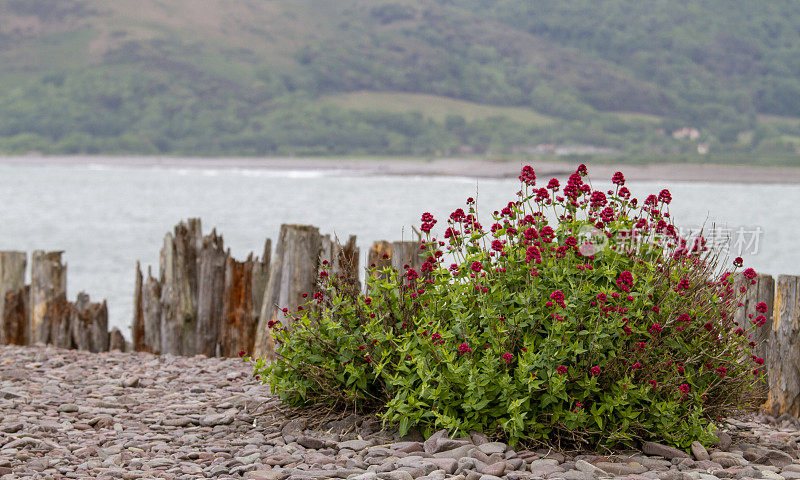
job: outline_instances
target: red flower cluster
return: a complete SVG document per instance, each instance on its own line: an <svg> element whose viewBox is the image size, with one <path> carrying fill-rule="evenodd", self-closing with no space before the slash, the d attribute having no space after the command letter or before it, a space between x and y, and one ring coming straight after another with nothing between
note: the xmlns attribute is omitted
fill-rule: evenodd
<svg viewBox="0 0 800 480"><path fill-rule="evenodd" d="M538 233L535 228L531 227L529 227L523 231L523 235L524 235L526 240L531 241L532 241L538 238Z"/></svg>
<svg viewBox="0 0 800 480"><path fill-rule="evenodd" d="M563 375L567 374L568 370L568 368L564 365L559 365L556 370L558 374Z"/></svg>
<svg viewBox="0 0 800 480"><path fill-rule="evenodd" d="M598 208L606 205L607 203L606 195L600 191L593 191L590 197L590 204L593 209L597 209Z"/></svg>
<svg viewBox="0 0 800 480"><path fill-rule="evenodd" d="M541 253L538 247L534 246L530 246L526 251L526 256L525 261L529 264L532 260L536 263L541 263Z"/></svg>
<svg viewBox="0 0 800 480"><path fill-rule="evenodd" d="M435 269L435 261L432 257L427 260L421 265L420 269L422 273L433 272Z"/></svg>
<svg viewBox="0 0 800 480"><path fill-rule="evenodd" d="M502 355L503 360L508 364L512 362L513 358L513 354L507 352Z"/></svg>
<svg viewBox="0 0 800 480"><path fill-rule="evenodd" d="M503 252L504 248L504 242L498 239L496 239L492 241L491 246L492 250L499 252Z"/></svg>
<svg viewBox="0 0 800 480"><path fill-rule="evenodd" d="M437 222L434 218L428 211L422 214L421 220L422 222L421 226L421 230L426 233L429 233L433 227Z"/></svg>
<svg viewBox="0 0 800 480"><path fill-rule="evenodd" d="M687 384L681 384L679 387L679 391L684 394L689 393L690 389L690 386Z"/></svg>
<svg viewBox="0 0 800 480"><path fill-rule="evenodd" d="M545 203L550 203L550 196L546 189L542 188L537 191L537 192L535 200L536 202Z"/></svg>
<svg viewBox="0 0 800 480"><path fill-rule="evenodd" d="M444 238L446 239L450 239L451 238L456 239L460 234L460 232L456 230L451 227L448 227L445 232L444 234Z"/></svg>
<svg viewBox="0 0 800 480"><path fill-rule="evenodd" d="M545 226L539 231L540 236L544 242L550 242L553 240L555 233L553 229L549 226Z"/></svg>
<svg viewBox="0 0 800 480"><path fill-rule="evenodd" d="M649 332L653 335L654 335L662 331L663 327L659 324L655 323L657 324L650 325L652 326L648 328L648 332Z"/></svg>
<svg viewBox="0 0 800 480"><path fill-rule="evenodd" d="M451 213L449 218L454 222L462 222L466 220L466 215L463 210L464 209L459 208L457 209Z"/></svg>
<svg viewBox="0 0 800 480"><path fill-rule="evenodd" d="M603 303L607 300L607 296L603 293L597 294L595 298L601 303Z"/></svg>
<svg viewBox="0 0 800 480"><path fill-rule="evenodd" d="M560 290L556 290L551 293L549 298L555 302L563 308L565 308L566 307L564 294Z"/></svg>
<svg viewBox="0 0 800 480"><path fill-rule="evenodd" d="M601 372L601 370L599 366L594 366L590 368L590 372L592 376L599 376Z"/></svg>
<svg viewBox="0 0 800 480"><path fill-rule="evenodd" d="M633 276L631 272L626 270L626 271L621 272L616 282L617 286L624 292L629 292L633 286Z"/></svg>
<svg viewBox="0 0 800 480"><path fill-rule="evenodd" d="M536 176L534 171L532 167L526 164L523 168L518 178L521 182L531 186L535 185Z"/></svg>
<svg viewBox="0 0 800 480"><path fill-rule="evenodd" d="M472 350L468 343L463 343L459 345L458 350L459 354L462 355L472 352Z"/></svg>
<svg viewBox="0 0 800 480"><path fill-rule="evenodd" d="M768 307L766 303L765 302L761 302L757 304L755 308L757 312L764 313L766 313Z"/></svg>
<svg viewBox="0 0 800 480"><path fill-rule="evenodd" d="M591 189L588 184L584 184L579 170L575 173L570 176L566 185L563 190L564 195L571 200L574 201L583 193L591 191Z"/></svg>

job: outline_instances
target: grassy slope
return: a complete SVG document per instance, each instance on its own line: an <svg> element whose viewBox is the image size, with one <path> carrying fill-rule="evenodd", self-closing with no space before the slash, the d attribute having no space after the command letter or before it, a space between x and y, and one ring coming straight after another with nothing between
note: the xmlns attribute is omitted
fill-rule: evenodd
<svg viewBox="0 0 800 480"><path fill-rule="evenodd" d="M468 121L503 116L532 127L549 127L589 115L596 119L613 119L623 125L682 125L685 121L670 117L669 107L680 92L665 90L658 80L638 73L632 66L568 39L559 41L558 34L534 24L529 28L465 2L424 2L420 0L238 0L234 2L223 0L60 0L55 7L50 0L0 0L0 104L29 82L47 82L48 75L75 77L87 71L107 80L108 94L113 97L113 86L136 74L156 81L162 104L174 102L179 107L210 103L212 109L221 110L234 99L231 122L249 105L261 116L281 106L263 92L277 76L288 79L287 88L319 95L319 104L361 111L418 112L438 122L450 114L461 115ZM375 7L384 5L411 7L412 16L386 22L376 20ZM510 93L522 77L541 90L535 100L488 87L509 84ZM790 130L800 128L798 118L759 115L757 124ZM152 105L143 105L129 123L151 120L165 113ZM470 84L459 86L458 99L448 88L469 75ZM182 134L191 135L191 127L175 126ZM568 102L573 108L567 113L556 108ZM742 128L740 138L748 139L751 131ZM797 138L791 131L782 138L793 141ZM258 135L258 129L248 124L249 134Z"/></svg>
<svg viewBox="0 0 800 480"><path fill-rule="evenodd" d="M329 95L321 98L321 103L334 105L353 110L381 110L395 112L419 111L425 116L437 121L444 121L448 115L461 115L468 121L504 116L524 124L537 125L547 125L553 122L552 118L541 114L531 109L520 107L508 107L488 105L434 95L393 92L376 92L363 91L357 92Z"/></svg>
<svg viewBox="0 0 800 480"><path fill-rule="evenodd" d="M421 10L423 2L376 2L361 0L294 0L273 1L251 0L228 1L158 0L61 0L59 13L47 14L52 4L44 0L27 0L27 7L18 8L22 0L0 0L0 31L14 40L0 44L0 61L4 66L1 78L17 74L35 76L52 70L69 70L83 67L102 68L121 62L149 69L148 58L159 57L197 68L208 74L248 86L258 81L258 72L265 69L297 72L303 68L296 60L296 53L301 47L311 45L358 45L379 38L386 39L391 49L398 53L396 60L407 61L412 55L430 63L417 68L430 68L442 53L438 46L414 37L419 29L432 26L450 29L452 34L462 27L473 29L464 39L474 44L485 42L495 49L510 48L517 61L542 70L553 69L552 78L579 89L586 80L582 76L593 75L647 89L655 88L616 72L613 65L583 58L575 50L562 48L541 38L491 22L465 11L437 9L441 16L434 19L420 18L383 25L368 16L369 8L380 3L409 4ZM394 103L392 97L371 96L378 104ZM518 112L516 116L540 123L543 118ZM440 96L421 84L419 93ZM133 47L144 53L137 56L129 54ZM476 103L493 104L488 99Z"/></svg>

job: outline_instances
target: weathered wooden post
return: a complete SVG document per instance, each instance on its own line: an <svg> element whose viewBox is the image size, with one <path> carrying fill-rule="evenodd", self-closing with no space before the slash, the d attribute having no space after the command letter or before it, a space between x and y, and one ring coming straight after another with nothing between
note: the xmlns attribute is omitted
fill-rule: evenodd
<svg viewBox="0 0 800 480"><path fill-rule="evenodd" d="M751 340L756 344L753 350L753 354L766 360L771 344L775 290L775 281L771 275L759 274L754 284L738 273L734 283L735 289L738 294L741 287L746 287L746 292L740 299L741 305L735 312L734 319L738 325L744 329ZM765 315L766 323L762 326L757 326L752 322L760 315ZM762 302L766 304L766 312L762 313L756 310L757 305ZM762 402L767 400L766 388L763 393ZM767 368L767 378L769 375L769 368Z"/></svg>
<svg viewBox="0 0 800 480"><path fill-rule="evenodd" d="M264 251L260 259L256 257L253 264L251 290L253 298L253 306L255 314L254 322L257 326L263 304L265 292L269 276L271 257L271 239L265 239ZM249 348L248 353L252 352L254 341L251 337L249 341Z"/></svg>
<svg viewBox="0 0 800 480"><path fill-rule="evenodd" d="M148 265L147 280L143 278L140 265L137 260L136 269L136 281L135 285L133 310L134 315L131 330L132 341L131 345L132 351L142 351L160 354L161 342L161 283L152 276L152 269Z"/></svg>
<svg viewBox="0 0 800 480"><path fill-rule="evenodd" d="M392 267L392 243L387 241L376 241L370 248L367 255L367 266L370 267L375 266L378 270L373 275L378 276L385 279L388 278L388 274L384 272L382 274L383 268Z"/></svg>
<svg viewBox="0 0 800 480"><path fill-rule="evenodd" d="M251 255L244 263L228 257L225 264L224 281L224 287L222 293L222 315L224 328L221 329L219 337L219 355L231 357L237 355L239 351L251 352L257 319L257 314L254 307L253 284L253 260Z"/></svg>
<svg viewBox="0 0 800 480"><path fill-rule="evenodd" d="M335 275L341 279L352 284L357 291L360 290L359 275L359 255L360 251L356 244L356 235L350 235L347 242L343 245L339 243L338 238L331 239L329 235L323 235L322 240L320 258L320 262L326 262L331 275Z"/></svg>
<svg viewBox="0 0 800 480"><path fill-rule="evenodd" d="M0 321L6 318L4 312L7 294L17 292L25 286L25 272L27 260L27 255L25 252L13 251L2 251L0 254ZM0 323L0 344L9 344L11 336L19 339L19 334L15 329L13 334L9 335L9 330L18 328L15 326L7 325L4 321Z"/></svg>
<svg viewBox="0 0 800 480"><path fill-rule="evenodd" d="M419 273L420 269L426 258L425 252L419 248L421 242L415 241L400 241L394 242L378 241L373 243L368 254L368 265L374 264L380 269L389 266L397 270L399 274L403 275L406 265L414 269Z"/></svg>
<svg viewBox="0 0 800 480"><path fill-rule="evenodd" d="M216 234L216 230L212 230L211 234L203 238L199 258L199 271L196 331L183 331L185 338L191 338L196 342L192 352L201 353L210 357L216 355L220 326L223 316L223 290L225 283L226 263L228 256L224 250L222 237Z"/></svg>
<svg viewBox="0 0 800 480"><path fill-rule="evenodd" d="M767 350L767 362L769 374L769 389L767 402L764 406L765 411L775 416L787 413L795 417L800 416L800 377L797 372L800 371L800 276L779 275L775 290L773 319L770 337L770 346Z"/></svg>
<svg viewBox="0 0 800 480"><path fill-rule="evenodd" d="M269 321L287 322L282 312L283 307L293 311L304 302L301 294L313 292L317 284L319 259L322 248L322 239L318 229L313 226L283 224L281 228L275 254L271 261L270 272L255 336L253 355L259 357L274 358L274 342L268 325Z"/></svg>
<svg viewBox="0 0 800 480"><path fill-rule="evenodd" d="M126 342L123 335L120 330L116 326L109 333L109 344L108 351L117 350L122 352L126 352Z"/></svg>
<svg viewBox="0 0 800 480"><path fill-rule="evenodd" d="M391 256L392 262L392 266L397 269L400 273L404 272L404 266L407 265L419 272L422 265L427 257L422 255L425 251L419 249L421 242L417 241L401 241L399 242L392 242L392 252Z"/></svg>
<svg viewBox="0 0 800 480"><path fill-rule="evenodd" d="M47 302L46 314L42 327L49 328L49 332L39 340L53 345L59 348L69 349L73 348L71 317L72 304L67 299L65 294L59 294L54 298Z"/></svg>
<svg viewBox="0 0 800 480"><path fill-rule="evenodd" d="M51 328L54 324L57 331L62 323L68 322L68 312L66 306L66 265L62 265L61 260L62 251L46 252L39 250L33 252L31 266L31 284L30 293L28 331L27 338L29 343L41 342L46 343L50 341Z"/></svg>
<svg viewBox="0 0 800 480"><path fill-rule="evenodd" d="M373 243L368 252L367 259L367 265L370 266L373 264L377 267L381 268L390 265L390 263L392 248L391 242L385 241L377 241Z"/></svg>
<svg viewBox="0 0 800 480"><path fill-rule="evenodd" d="M76 301L70 308L70 317L71 341L72 345L66 347L67 341L61 342L64 348L76 348L80 350L87 350L93 352L103 352L109 350L108 313L105 299L102 303L92 303L88 294L80 292Z"/></svg>
<svg viewBox="0 0 800 480"><path fill-rule="evenodd" d="M226 263L224 292L223 297L223 328L220 333L219 342L220 348L218 354L222 356L236 356L241 350L251 355L255 342L255 335L263 302L269 272L271 248L271 242L268 238L265 243L264 253L260 260L251 253L244 262L239 262L229 256Z"/></svg>
<svg viewBox="0 0 800 480"><path fill-rule="evenodd" d="M6 344L19 345L28 345L28 322L29 316L30 286L27 285L15 291L10 291L5 294L5 304L2 321L4 329L6 333Z"/></svg>
<svg viewBox="0 0 800 480"><path fill-rule="evenodd" d="M161 325L161 354L194 355L195 345L194 333L196 329L197 281L197 253L202 243L201 221L195 218L181 223L175 227L174 236L168 233L165 237L160 257L162 318Z"/></svg>
<svg viewBox="0 0 800 480"><path fill-rule="evenodd" d="M148 267L147 277L144 283L142 291L142 322L144 326L144 342L138 349L134 348L135 351L145 351L156 354L161 354L161 337L162 331L161 322L163 321L161 297L162 287L161 282L152 276L152 272L151 267Z"/></svg>
<svg viewBox="0 0 800 480"><path fill-rule="evenodd" d="M133 304L133 317L131 325L131 343L134 351L145 351L145 333L143 297L143 277L140 262L136 262L134 293Z"/></svg>

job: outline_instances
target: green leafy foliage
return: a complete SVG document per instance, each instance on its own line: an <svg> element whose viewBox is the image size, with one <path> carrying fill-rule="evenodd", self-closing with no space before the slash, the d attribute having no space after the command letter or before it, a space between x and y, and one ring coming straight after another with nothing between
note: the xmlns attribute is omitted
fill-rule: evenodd
<svg viewBox="0 0 800 480"><path fill-rule="evenodd" d="M763 325L761 316L745 327L732 321L738 299L730 272L718 272L717 257L701 236L683 239L669 217L670 194L666 189L640 203L630 197L621 172L614 175L615 190L597 191L584 181L585 167L581 166L562 189L554 178L547 187L535 188L535 172L526 166L520 177L523 187L515 200L493 215L491 227L484 227L477 219L474 200L451 214L441 240L431 236L436 220L427 212L421 217L426 259L419 270L407 267L402 273L381 264L370 267L365 296L323 271L319 293L296 312L287 312L286 324L271 322L279 345L277 361L257 365L256 372L286 400L294 404L354 405L379 411L385 421L405 431L412 426L462 432L483 431L515 442L521 440L594 447L654 439L685 448L694 440L710 443L713 420L749 405L753 388L761 381L763 359L750 355L748 332ZM743 277L751 279L755 272L747 268ZM454 261L450 266L443 260L448 254Z"/></svg>

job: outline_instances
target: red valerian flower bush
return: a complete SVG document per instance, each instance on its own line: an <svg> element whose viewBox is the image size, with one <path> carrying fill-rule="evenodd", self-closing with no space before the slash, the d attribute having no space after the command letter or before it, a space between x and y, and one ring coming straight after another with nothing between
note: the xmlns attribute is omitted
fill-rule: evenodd
<svg viewBox="0 0 800 480"><path fill-rule="evenodd" d="M756 367L764 361L751 355L749 332L763 324L758 318L749 325L737 325L733 318L740 292L734 289L732 272L724 272L703 238L681 238L669 215L670 191L663 190L640 204L625 187L622 173L612 176L613 190L593 190L581 165L563 187L555 178L539 189L532 167L522 169L518 197L492 215L490 229L479 223L474 199L450 215L441 240L428 227L421 251L425 260L419 272L408 266L397 272L383 263L370 268L367 277L368 303L365 295L331 275L320 276L321 303L311 302L295 315L294 324L276 329L279 359L272 363L257 362L256 371L286 400L296 404L326 403L374 409L404 434L412 425L427 431L443 428L456 432L482 431L514 443L520 440L583 447L610 446L654 438L686 449L693 441L712 442L715 419L752 404L754 387L762 380ZM421 222L432 227L437 221L427 212Z"/></svg>

